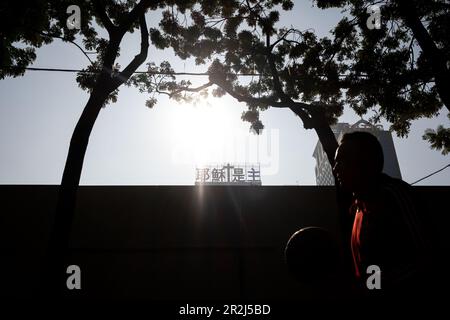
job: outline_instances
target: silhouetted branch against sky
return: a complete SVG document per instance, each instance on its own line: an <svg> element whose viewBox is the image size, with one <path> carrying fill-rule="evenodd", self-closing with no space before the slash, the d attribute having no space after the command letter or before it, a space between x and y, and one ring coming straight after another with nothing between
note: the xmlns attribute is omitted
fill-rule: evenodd
<svg viewBox="0 0 450 320"><path fill-rule="evenodd" d="M150 30L152 42L160 49L171 47L180 58L195 58L196 63L209 65L209 72L215 77L214 81L240 101L250 102L248 112L267 109L267 99L280 102L299 101L308 104L315 102L325 107L327 121L332 124L342 113L343 105L350 106L359 116L375 110L376 115L370 119L374 122L386 119L399 136L407 136L413 120L423 117L435 117L441 109L447 90L440 90L432 64L433 60L419 44L415 30L409 26L402 10L402 1L311 1L320 8L338 7L347 11L331 31L331 37L318 37L313 28L303 30L290 26L285 26L279 18L282 11L291 10L293 4L289 1L243 1L238 3L208 7L192 7L181 12L173 9L164 11L159 27ZM435 47L440 46L439 54L449 59L448 41L445 35L447 23L448 6L438 2L431 4L418 0L422 6L419 13L427 37ZM255 71L260 75L256 79L249 82L240 81L232 73ZM441 70L445 71L441 78L449 76L445 65ZM256 123L260 119L253 117L246 117Z"/></svg>

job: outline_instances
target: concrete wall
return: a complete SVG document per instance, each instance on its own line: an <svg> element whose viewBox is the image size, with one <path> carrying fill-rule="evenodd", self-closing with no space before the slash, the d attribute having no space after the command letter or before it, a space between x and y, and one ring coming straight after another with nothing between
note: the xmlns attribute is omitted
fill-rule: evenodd
<svg viewBox="0 0 450 320"><path fill-rule="evenodd" d="M334 187L308 187L286 186L248 187L138 186L85 186L80 188L68 263L80 265L82 272L82 296L90 298L138 298L162 300L209 299L314 299L319 297L339 295L339 289L323 292L319 288L306 286L293 280L287 272L283 259L283 250L288 239L297 229L313 225L325 227L336 234L336 207ZM1 213L0 218L0 241L2 285L1 296L18 297L31 297L39 295L38 283L57 195L57 186L0 186ZM416 195L430 200L427 214L440 218L436 225L437 231L447 242L448 208L449 187L423 187L415 189Z"/></svg>

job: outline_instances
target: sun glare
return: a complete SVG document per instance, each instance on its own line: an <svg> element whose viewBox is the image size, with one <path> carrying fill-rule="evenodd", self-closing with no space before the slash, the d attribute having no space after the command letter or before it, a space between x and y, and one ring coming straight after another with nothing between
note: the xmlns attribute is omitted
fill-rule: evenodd
<svg viewBox="0 0 450 320"><path fill-rule="evenodd" d="M225 105L221 99L211 97L195 105L189 104L179 104L173 107L178 110L175 110L172 120L172 137L175 143L175 148L172 155L173 160L186 164L190 163L199 166L213 162L218 162L223 160L225 151L226 140L230 139L234 133L231 123L233 122L230 107Z"/></svg>

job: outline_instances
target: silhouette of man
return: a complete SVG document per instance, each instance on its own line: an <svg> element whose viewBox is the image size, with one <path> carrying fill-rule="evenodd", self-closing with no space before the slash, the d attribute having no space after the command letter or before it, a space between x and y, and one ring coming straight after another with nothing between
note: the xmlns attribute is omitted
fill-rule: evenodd
<svg viewBox="0 0 450 320"><path fill-rule="evenodd" d="M368 294L375 291L382 296L399 293L414 294L415 289L421 289L426 281L426 268L430 261L427 257L430 251L430 245L423 224L419 218L418 208L414 201L410 191L411 187L404 181L390 177L383 173L384 158L382 148L377 138L368 132L353 132L344 135L336 152L333 171L337 180L338 193L341 203L346 198L342 195L348 194L350 199L346 202L342 211L343 235L347 241L353 266L353 277L358 288L358 294ZM368 290L367 279L371 274L367 274L367 267L376 265L381 271L380 278L381 290Z"/></svg>

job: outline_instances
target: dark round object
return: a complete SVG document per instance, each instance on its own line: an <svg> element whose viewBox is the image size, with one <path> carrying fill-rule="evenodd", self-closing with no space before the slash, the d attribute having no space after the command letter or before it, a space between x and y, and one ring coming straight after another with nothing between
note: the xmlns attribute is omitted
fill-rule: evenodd
<svg viewBox="0 0 450 320"><path fill-rule="evenodd" d="M294 233L289 240L286 246L285 253L285 258L290 272L298 279L303 282L321 282L330 280L336 276L339 262L338 248L335 240L326 229L318 227L306 227Z"/></svg>

